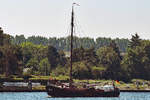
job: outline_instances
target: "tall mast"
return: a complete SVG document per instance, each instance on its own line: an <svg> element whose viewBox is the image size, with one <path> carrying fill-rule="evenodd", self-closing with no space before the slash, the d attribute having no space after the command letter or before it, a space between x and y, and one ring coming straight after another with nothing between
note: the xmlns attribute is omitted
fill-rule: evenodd
<svg viewBox="0 0 150 100"><path fill-rule="evenodd" d="M73 3L72 8L71 21L71 49L70 54L71 52L70 58L71 56L70 65L71 63L70 68L70 83L69 85L71 88L72 84L72 63L73 57L72 59L73 49L73 39L74 25L74 5Z"/></svg>

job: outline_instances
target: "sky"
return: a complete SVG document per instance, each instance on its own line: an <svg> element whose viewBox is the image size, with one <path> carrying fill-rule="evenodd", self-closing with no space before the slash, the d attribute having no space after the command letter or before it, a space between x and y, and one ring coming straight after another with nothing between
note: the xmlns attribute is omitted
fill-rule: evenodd
<svg viewBox="0 0 150 100"><path fill-rule="evenodd" d="M0 0L0 27L2 27L5 33L7 33L14 36L23 34L26 37L34 35L36 36L53 37L65 37L69 35L70 33L70 26L71 8L73 1L81 5L74 8L75 12L76 31L76 35L82 37L88 37L95 38L100 37L123 38L131 38L131 35L136 33L137 32L141 38L146 39L150 39L150 0Z"/></svg>

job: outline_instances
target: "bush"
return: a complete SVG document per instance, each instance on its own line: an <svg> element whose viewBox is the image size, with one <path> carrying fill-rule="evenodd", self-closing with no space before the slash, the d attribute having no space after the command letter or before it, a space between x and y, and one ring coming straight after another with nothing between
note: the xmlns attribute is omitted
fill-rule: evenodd
<svg viewBox="0 0 150 100"><path fill-rule="evenodd" d="M52 70L52 72L50 76L56 77L57 75L57 77L61 75L64 76L70 75L69 74L68 75L69 71L67 67L58 66L56 69Z"/></svg>
<svg viewBox="0 0 150 100"><path fill-rule="evenodd" d="M80 62L76 62L78 63L74 63L73 66L73 70L72 74L75 79L86 79L91 78L91 74L90 69L84 64L86 63Z"/></svg>
<svg viewBox="0 0 150 100"><path fill-rule="evenodd" d="M93 79L99 79L103 78L103 72L107 69L103 67L97 67L95 66L91 68L91 72L92 72Z"/></svg>

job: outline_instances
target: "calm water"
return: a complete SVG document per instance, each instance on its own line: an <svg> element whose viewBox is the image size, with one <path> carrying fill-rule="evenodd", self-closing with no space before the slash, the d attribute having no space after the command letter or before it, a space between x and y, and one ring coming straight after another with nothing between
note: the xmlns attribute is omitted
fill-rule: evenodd
<svg viewBox="0 0 150 100"><path fill-rule="evenodd" d="M2 92L4 93L0 93L0 100L150 100L150 92L148 93L143 93L145 92L141 93L129 93L127 92L121 93L119 98L48 98L48 96L46 92L29 92L31 93L27 92L22 92L18 93L14 92L8 92L10 93L6 92Z"/></svg>

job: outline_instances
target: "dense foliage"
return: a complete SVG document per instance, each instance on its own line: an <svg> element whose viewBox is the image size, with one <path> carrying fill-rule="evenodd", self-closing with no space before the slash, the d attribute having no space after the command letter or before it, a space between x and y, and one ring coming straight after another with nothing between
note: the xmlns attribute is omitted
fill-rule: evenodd
<svg viewBox="0 0 150 100"><path fill-rule="evenodd" d="M0 73L3 74L5 73L7 77L8 76L11 74L21 74L22 72L22 67L23 69L22 62L23 57L22 54L22 50L20 46L18 45L12 45L10 42L10 36L8 34L4 34L2 29L0 27Z"/></svg>
<svg viewBox="0 0 150 100"><path fill-rule="evenodd" d="M81 38L75 37L74 41L73 60L73 78L78 79L112 79L117 80L128 81L134 78L139 78L143 79L150 80L150 40L143 40L136 34L132 36L131 40L124 39L120 39L100 38L100 37L95 40L91 38ZM0 74L3 74L7 76L12 75L16 75L20 76L29 74L29 75L62 76L69 76L70 57L70 53L68 52L70 48L70 37L62 38L52 38L46 39L48 38L38 36L38 37L33 36L26 38L22 35L13 37L4 33L2 29L0 29Z"/></svg>
<svg viewBox="0 0 150 100"><path fill-rule="evenodd" d="M70 36L69 36L65 38L64 37L60 38L52 37L54 38L49 38L38 36L33 36L26 38L25 39L24 35L16 35L15 37L11 37L11 42L14 44L21 44L25 42L30 42L36 45L45 45L43 46L49 45L53 46L58 50L69 51L70 49ZM95 39L95 41L93 38L83 37L85 38L74 37L74 48L80 48L82 46L84 48L89 48L94 47L96 50L100 48L101 47L109 45L112 40L109 38L102 38L100 37ZM115 42L119 48L121 52L125 52L128 46L129 42L129 40L127 39L120 39L116 38L118 39L114 39Z"/></svg>

